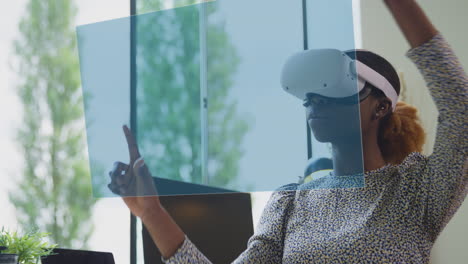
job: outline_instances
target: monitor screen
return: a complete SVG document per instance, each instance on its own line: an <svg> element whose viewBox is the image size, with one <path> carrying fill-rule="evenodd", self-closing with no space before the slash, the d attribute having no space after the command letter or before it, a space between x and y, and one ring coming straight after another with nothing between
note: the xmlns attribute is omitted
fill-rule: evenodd
<svg viewBox="0 0 468 264"><path fill-rule="evenodd" d="M160 199L162 204L189 238L204 255L214 263L230 263L246 249L248 240L253 234L253 224L251 206L251 198L249 193L225 193L223 194L189 195L179 196L161 196ZM153 242L147 230L143 227L143 242L145 263L162 263L161 258L161 254Z"/></svg>

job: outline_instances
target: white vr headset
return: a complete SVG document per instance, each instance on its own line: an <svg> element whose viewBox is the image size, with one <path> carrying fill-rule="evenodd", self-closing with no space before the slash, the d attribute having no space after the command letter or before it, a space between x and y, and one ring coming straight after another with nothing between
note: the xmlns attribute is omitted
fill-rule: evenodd
<svg viewBox="0 0 468 264"><path fill-rule="evenodd" d="M331 98L343 98L356 95L365 87L365 83L368 82L383 92L392 102L392 109L394 112L398 97L397 92L387 79L366 65L357 60L352 59L342 51L334 49L314 49L299 52L293 55L288 59L283 67L281 75L281 85L285 91L302 100L307 99L307 94L312 93Z"/></svg>

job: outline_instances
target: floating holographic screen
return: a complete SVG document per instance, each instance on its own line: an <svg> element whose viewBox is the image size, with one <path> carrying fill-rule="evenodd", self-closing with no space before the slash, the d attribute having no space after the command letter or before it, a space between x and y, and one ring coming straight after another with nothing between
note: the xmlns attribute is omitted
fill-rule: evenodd
<svg viewBox="0 0 468 264"><path fill-rule="evenodd" d="M106 186L110 181L108 172L114 161L129 162L128 149L120 125L129 123L132 88L137 95L133 103L138 145L151 174L159 179L158 195L168 195L219 192L271 191L289 183L297 183L305 170L320 169L316 161L322 158L331 160L330 144L313 141L311 160L307 156L306 110L301 100L285 92L280 83L282 67L291 55L304 49L304 32L303 7L301 1L271 1L223 0L151 12L143 7L139 8L140 15L77 27L82 80L85 98L88 145L95 196L113 196ZM313 19L307 14L307 37L310 48L354 49L352 6L345 1L334 0L322 6L319 1L307 1L307 13L315 6ZM355 148L355 169L356 175L362 175L362 151L359 132L348 133L340 127L341 121L333 119L327 127L342 136ZM305 188L363 187L363 177L354 176L337 183L314 179ZM359 110L357 105L347 109L347 122L359 127ZM316 23L319 16L328 21L333 18L333 23ZM132 66L134 71L135 85L130 85ZM135 57L131 58L131 35Z"/></svg>

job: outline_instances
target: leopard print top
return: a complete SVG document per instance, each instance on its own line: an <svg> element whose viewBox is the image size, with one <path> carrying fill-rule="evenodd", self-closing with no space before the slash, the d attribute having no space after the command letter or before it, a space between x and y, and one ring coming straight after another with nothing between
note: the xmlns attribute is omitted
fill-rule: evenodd
<svg viewBox="0 0 468 264"><path fill-rule="evenodd" d="M303 184L290 184L282 187L272 194L263 212L258 225L258 229L248 242L247 249L232 263L428 263L431 249L437 237L463 201L467 193L467 124L466 116L468 79L459 61L442 35L438 34L434 38L420 46L408 51L407 55L416 65L424 77L439 112L436 140L433 154L426 156L416 152L411 154L399 165L388 165L377 170L365 173L366 186L362 188L353 188L354 177L338 177L328 176ZM196 247L187 236L180 249L164 263L211 263ZM311 183L317 187L327 187L311 190ZM352 188L333 188L345 186Z"/></svg>

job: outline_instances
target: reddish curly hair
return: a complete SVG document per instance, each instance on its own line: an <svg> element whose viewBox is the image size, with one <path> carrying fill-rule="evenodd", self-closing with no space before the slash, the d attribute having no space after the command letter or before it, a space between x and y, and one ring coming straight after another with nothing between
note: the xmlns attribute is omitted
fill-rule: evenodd
<svg viewBox="0 0 468 264"><path fill-rule="evenodd" d="M419 111L414 107L401 101L396 103L397 104L394 112L386 116L380 123L378 137L378 144L381 150L384 159L387 163L394 164L400 164L411 152L421 152L426 139L426 135L417 113Z"/></svg>
<svg viewBox="0 0 468 264"><path fill-rule="evenodd" d="M395 111L388 114L380 121L378 133L378 143L384 159L387 163L394 164L400 164L411 152L421 152L426 139L426 135L422 126L415 107L401 101L396 104ZM384 58L372 52L364 50L352 50L345 53L353 59L356 59L373 69L384 77L392 84L398 95L400 94L400 82L398 74L392 65ZM385 97L384 93L373 86L372 96L376 98ZM368 82L366 85L372 87Z"/></svg>

